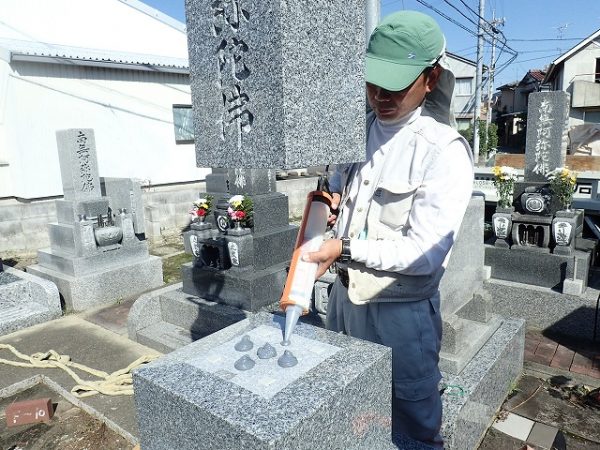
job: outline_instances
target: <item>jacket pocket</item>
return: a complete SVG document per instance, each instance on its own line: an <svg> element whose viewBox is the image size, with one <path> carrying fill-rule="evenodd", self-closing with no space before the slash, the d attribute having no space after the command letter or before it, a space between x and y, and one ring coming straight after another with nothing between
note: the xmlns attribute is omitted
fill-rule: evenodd
<svg viewBox="0 0 600 450"><path fill-rule="evenodd" d="M378 187L373 198L380 208L379 221L389 229L393 231L401 231L403 227L407 224L415 193L419 185L401 182L389 181L383 181ZM378 236L378 238L389 238L394 236ZM384 235L386 230L382 229Z"/></svg>

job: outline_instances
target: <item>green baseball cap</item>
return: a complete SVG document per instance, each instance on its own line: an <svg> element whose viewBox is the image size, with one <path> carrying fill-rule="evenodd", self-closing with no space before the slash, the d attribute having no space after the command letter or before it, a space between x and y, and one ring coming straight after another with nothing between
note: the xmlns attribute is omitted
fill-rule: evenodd
<svg viewBox="0 0 600 450"><path fill-rule="evenodd" d="M410 86L427 67L432 67L445 51L445 38L439 26L434 19L427 15L414 11L402 11L387 16L372 33L367 50L365 70L366 81L390 91L400 91Z"/></svg>

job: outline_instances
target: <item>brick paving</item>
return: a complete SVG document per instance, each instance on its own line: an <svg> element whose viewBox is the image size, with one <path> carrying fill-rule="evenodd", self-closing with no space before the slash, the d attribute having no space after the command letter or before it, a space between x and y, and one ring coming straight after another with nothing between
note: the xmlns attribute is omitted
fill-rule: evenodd
<svg viewBox="0 0 600 450"><path fill-rule="evenodd" d="M551 367L570 371L574 373L580 374L600 379L600 343L593 345L586 345L569 342L556 341L541 334L541 332L533 330L528 330L526 334L525 345L525 352L524 357L526 361L540 364Z"/></svg>

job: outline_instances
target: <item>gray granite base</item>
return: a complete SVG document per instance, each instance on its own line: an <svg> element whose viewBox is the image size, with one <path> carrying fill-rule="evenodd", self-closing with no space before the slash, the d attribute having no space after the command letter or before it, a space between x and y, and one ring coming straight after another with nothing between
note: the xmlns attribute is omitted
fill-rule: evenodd
<svg viewBox="0 0 600 450"><path fill-rule="evenodd" d="M281 263L262 270L242 269L233 268L228 270L222 271L206 268L193 268L191 262L182 266L181 270L183 281L183 291L190 295L225 304L248 311L254 312L265 306L280 300L287 275L287 263Z"/></svg>
<svg viewBox="0 0 600 450"><path fill-rule="evenodd" d="M594 334L594 321L596 310L596 303L600 292L596 289L588 287L582 295L572 295L562 294L550 289L520 283L491 279L485 283L485 289L490 293L492 301L490 305L492 311L505 317L520 318L526 320L528 326L538 328L551 335L580 340L592 341ZM600 329L596 331L600 333Z"/></svg>
<svg viewBox="0 0 600 450"><path fill-rule="evenodd" d="M591 254L581 251L574 251L571 256L558 255L515 248L507 249L485 245L485 265L491 266L491 274L492 278L554 289L560 292L563 288L563 280L568 279L582 280L585 288L587 283Z"/></svg>
<svg viewBox="0 0 600 450"><path fill-rule="evenodd" d="M443 382L448 386L443 395L443 417L442 432L445 442L445 448L449 450L462 450L475 449L494 419L497 412L522 370L525 329L525 321L518 320L505 320L488 341L458 375L443 374Z"/></svg>
<svg viewBox="0 0 600 450"><path fill-rule="evenodd" d="M75 256L71 253L63 252L59 249L46 248L38 251L38 264L47 268L76 277L84 276L102 270L109 270L114 267L116 259L122 265L133 263L134 264L148 256L148 245L146 241L137 241L126 244L127 246L86 256Z"/></svg>
<svg viewBox="0 0 600 450"><path fill-rule="evenodd" d="M182 289L182 282L159 289L144 294L137 299L130 310L128 318L128 332L129 338L163 353L167 353L185 346L197 340L242 320L247 317L248 313L240 309L210 301L186 294Z"/></svg>
<svg viewBox="0 0 600 450"><path fill-rule="evenodd" d="M51 281L56 284L63 300L66 311L83 311L152 289L163 285L162 268L162 260L155 256L149 256L127 264L115 264L109 268L103 268L93 273L75 277L49 269L38 264L27 267L28 272Z"/></svg>
<svg viewBox="0 0 600 450"><path fill-rule="evenodd" d="M4 271L0 271L0 336L14 332L18 330L57 318L62 315L59 293L55 284L43 278L8 267L4 267Z"/></svg>
<svg viewBox="0 0 600 450"><path fill-rule="evenodd" d="M296 328L291 347L299 356L298 367L290 369L279 368L274 359L257 361L256 366L264 369L242 374L233 367L236 358L244 354L255 355L257 349L236 353L233 347L243 335L250 334L259 346L262 338L278 341L282 336L283 318L265 313L260 313L195 342L134 372L135 399L142 446L145 450L261 449L390 449L391 381L391 349L303 324ZM272 342L279 354L283 351L278 342Z"/></svg>

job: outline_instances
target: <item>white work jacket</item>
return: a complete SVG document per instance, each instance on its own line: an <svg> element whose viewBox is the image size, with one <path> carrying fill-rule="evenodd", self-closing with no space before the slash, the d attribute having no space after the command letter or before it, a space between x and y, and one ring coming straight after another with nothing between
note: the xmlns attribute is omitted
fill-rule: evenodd
<svg viewBox="0 0 600 450"><path fill-rule="evenodd" d="M342 195L341 211L337 231L338 237L345 235L351 238L352 261L348 265L349 281L348 296L353 303L362 304L372 301L411 301L424 299L435 295L452 247L472 193L473 168L471 151L468 144L453 128L421 115L420 107L390 140L379 155L373 154L369 164L368 180L356 176L356 165L341 165L331 179L331 190ZM367 120L367 130L375 119L372 113ZM350 193L352 207L348 208L345 200ZM367 202L358 205L353 200L366 198Z"/></svg>

